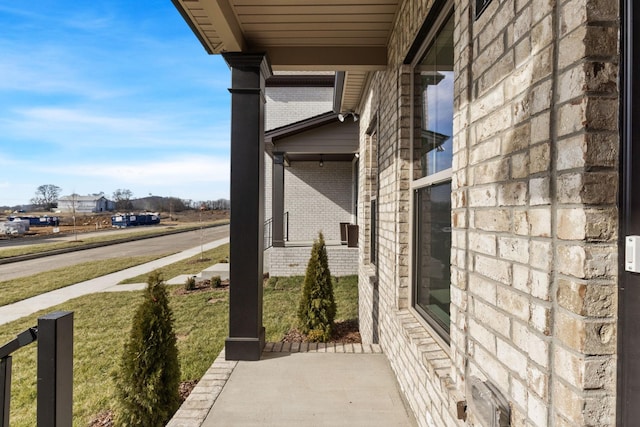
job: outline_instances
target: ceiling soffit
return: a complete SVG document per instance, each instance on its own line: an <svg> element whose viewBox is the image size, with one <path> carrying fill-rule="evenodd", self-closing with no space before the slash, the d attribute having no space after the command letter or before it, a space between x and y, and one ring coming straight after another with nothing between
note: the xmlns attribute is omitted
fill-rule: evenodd
<svg viewBox="0 0 640 427"><path fill-rule="evenodd" d="M387 59L387 46L400 0L315 0L302 2L298 0L172 0L209 53L217 53L235 51L267 51L274 70L298 70L369 71L385 68Z"/></svg>
<svg viewBox="0 0 640 427"><path fill-rule="evenodd" d="M342 110L355 110L363 90L368 72L385 69L387 62L387 45L395 20L400 0L256 0L173 0L175 5L203 45L208 53L263 51L267 53L273 69L288 71L345 71L345 83L341 106Z"/></svg>

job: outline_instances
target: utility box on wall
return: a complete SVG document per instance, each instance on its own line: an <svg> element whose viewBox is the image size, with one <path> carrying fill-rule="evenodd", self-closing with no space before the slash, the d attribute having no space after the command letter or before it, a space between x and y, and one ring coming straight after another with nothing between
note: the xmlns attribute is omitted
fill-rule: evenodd
<svg viewBox="0 0 640 427"><path fill-rule="evenodd" d="M476 377L471 376L467 384L466 396L467 400L467 414L474 416L484 427L510 427L510 413L509 404L500 393L495 386L488 382L485 382Z"/></svg>

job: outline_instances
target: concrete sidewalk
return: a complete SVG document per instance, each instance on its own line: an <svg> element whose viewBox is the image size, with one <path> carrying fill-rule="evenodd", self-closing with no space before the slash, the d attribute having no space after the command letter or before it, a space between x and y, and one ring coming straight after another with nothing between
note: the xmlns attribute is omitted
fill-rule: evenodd
<svg viewBox="0 0 640 427"><path fill-rule="evenodd" d="M108 291L112 288L126 285L116 285L122 280L142 274L148 273L158 268L199 254L201 249L208 250L229 242L229 238L224 238L193 248L143 264L113 273L52 291L11 304L0 307L0 326L9 322L62 303L71 299L92 293ZM124 287L120 290L131 290L131 287Z"/></svg>
<svg viewBox="0 0 640 427"><path fill-rule="evenodd" d="M268 343L260 361L250 362L226 361L222 352L166 427L261 426L385 426L417 426L416 422L410 410L406 407L387 359L378 345L346 344Z"/></svg>

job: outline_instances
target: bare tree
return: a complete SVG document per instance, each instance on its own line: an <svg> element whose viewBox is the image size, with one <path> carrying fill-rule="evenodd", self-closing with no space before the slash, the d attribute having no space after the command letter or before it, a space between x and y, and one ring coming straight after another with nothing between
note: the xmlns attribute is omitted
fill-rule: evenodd
<svg viewBox="0 0 640 427"><path fill-rule="evenodd" d="M210 200L206 202L206 206L207 205L209 209L216 210L226 210L230 209L230 201L226 199L219 199L217 200Z"/></svg>
<svg viewBox="0 0 640 427"><path fill-rule="evenodd" d="M60 195L62 189L55 185L49 184L41 185L36 189L35 196L31 199L31 203L40 207L44 209L48 210L57 206L57 201Z"/></svg>
<svg viewBox="0 0 640 427"><path fill-rule="evenodd" d="M121 210L127 210L132 209L132 204L131 200L133 196L132 190L127 189L118 189L113 192L113 198L116 204L116 209Z"/></svg>

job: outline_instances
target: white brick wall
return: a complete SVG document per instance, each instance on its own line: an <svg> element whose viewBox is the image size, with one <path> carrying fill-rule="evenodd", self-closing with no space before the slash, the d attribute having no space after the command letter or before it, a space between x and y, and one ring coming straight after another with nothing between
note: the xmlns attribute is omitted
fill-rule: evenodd
<svg viewBox="0 0 640 427"><path fill-rule="evenodd" d="M352 222L353 203L352 162L324 162L324 167L319 167L319 162L295 162L289 167L285 167L285 212L289 212L289 241L312 241L318 237L318 232L322 231L326 241L333 240L340 240L339 222ZM272 169L272 159L266 154L265 161L265 220L272 217Z"/></svg>
<svg viewBox="0 0 640 427"><path fill-rule="evenodd" d="M285 167L285 211L289 211L289 241L312 241L317 238L319 231L323 232L325 240L340 240L339 222L351 222L352 216L353 191L352 186L352 162L328 162L324 161L324 166L320 167L318 162L293 162L290 167Z"/></svg>
<svg viewBox="0 0 640 427"><path fill-rule="evenodd" d="M266 268L270 275L282 277L305 275L306 270L311 254L311 247L306 246L304 247L290 247L280 248L272 247L267 251L269 264ZM357 261L358 253L358 248L349 248L345 246L326 246L330 272L332 276L341 276L356 275L358 263Z"/></svg>
<svg viewBox="0 0 640 427"><path fill-rule="evenodd" d="M270 130L294 123L328 112L332 111L333 105L333 88L329 87L267 87L265 91L267 102L265 106L265 130Z"/></svg>

